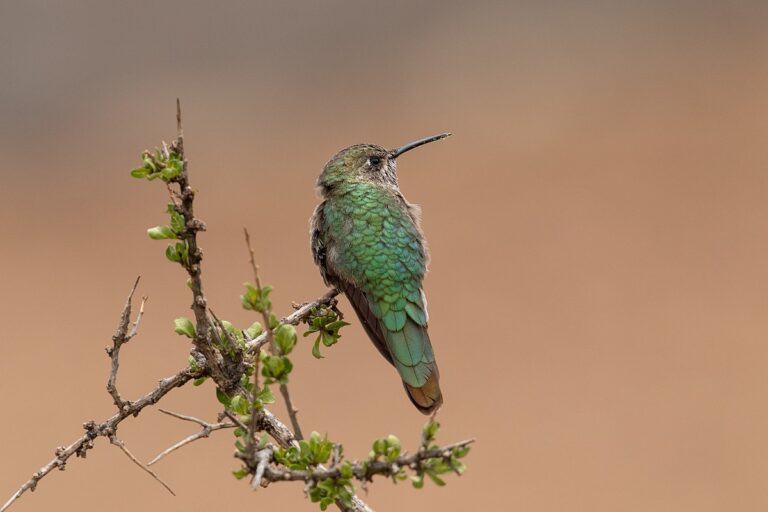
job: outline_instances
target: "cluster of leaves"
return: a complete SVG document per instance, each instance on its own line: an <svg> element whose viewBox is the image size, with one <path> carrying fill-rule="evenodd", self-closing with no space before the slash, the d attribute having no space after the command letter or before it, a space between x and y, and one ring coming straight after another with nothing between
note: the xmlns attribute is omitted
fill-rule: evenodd
<svg viewBox="0 0 768 512"><path fill-rule="evenodd" d="M132 176L139 179L153 180L159 178L165 182L169 183L177 180L183 171L183 162L180 156L174 151L169 151L165 149L155 149L154 153L145 150L142 155L143 165L130 171ZM170 225L160 225L147 229L148 236L154 240L175 239L183 238L183 234L186 228L186 221L183 215L173 203L169 203L166 210L170 217ZM185 239L168 246L165 253L166 257L169 261L186 265L189 261L189 248Z"/></svg>
<svg viewBox="0 0 768 512"><path fill-rule="evenodd" d="M325 437L321 437L319 433L313 431L308 440L301 440L298 447L280 448L274 452L274 460L289 469L310 471L319 465L328 462L334 449L334 444ZM352 483L353 475L353 469L351 464L345 461L340 464L339 468L341 475L336 478L330 478L314 483L308 491L311 501L319 504L321 510L325 510L329 505L338 501L350 507L354 493L354 487ZM335 446L340 456L342 456L342 446Z"/></svg>
<svg viewBox="0 0 768 512"><path fill-rule="evenodd" d="M394 462L401 453L401 444L399 438L393 435L390 435L385 438L375 440L372 446L372 449L369 455L369 460L373 461L378 460L381 458L389 462Z"/></svg>
<svg viewBox="0 0 768 512"><path fill-rule="evenodd" d="M263 328L259 322L254 322L251 326L246 329L238 329L230 321L222 320L221 325L222 329L215 331L215 335L213 338L219 350L225 352L230 355L234 355L236 350L245 351L247 340L255 338L262 334ZM197 335L194 323L189 319L185 317L181 317L174 320L174 329L177 334L193 339ZM190 356L189 360L191 369L195 371L201 370L194 356ZM194 380L194 385L198 386L207 380L207 375Z"/></svg>
<svg viewBox="0 0 768 512"><path fill-rule="evenodd" d="M340 470L341 476L320 481L310 488L309 495L311 501L319 504L321 510L326 510L328 506L338 501L344 505L345 509L352 507L352 500L354 496L354 487L352 483L353 471L351 466L347 463L342 463Z"/></svg>
<svg viewBox="0 0 768 512"><path fill-rule="evenodd" d="M292 351L296 344L297 340L297 335L294 326L290 325L281 325L274 331L274 338L276 350L274 354L269 354L261 351L260 358L262 365L262 375L265 379L265 385L269 385L275 382L282 384L287 384L289 375L294 366L288 356Z"/></svg>
<svg viewBox="0 0 768 512"><path fill-rule="evenodd" d="M286 384L293 365L288 356L296 345L297 339L295 328L291 325L281 325L275 316L270 313L272 305L269 296L273 288L269 286L256 286L245 282L246 292L241 297L241 303L244 309L260 312L269 318L269 328L274 331L274 353L259 352L259 360L264 383L258 390L252 378L255 367L247 368L240 382L241 393L230 396L217 388L217 399L229 410L238 415L244 424L250 424L253 415L267 404L273 403L275 399L270 386L275 383ZM222 322L230 337L244 350L246 346L246 341L254 339L263 333L263 327L257 321L248 329L241 331L235 328L228 322ZM241 428L236 428L234 433L237 438L235 444L237 450L244 454L253 449L247 432ZM247 468L241 468L233 473L238 478L242 478L247 472ZM261 449L266 442L265 433L255 449Z"/></svg>
<svg viewBox="0 0 768 512"><path fill-rule="evenodd" d="M253 416L266 405L274 403L275 398L269 386L264 386L257 390L252 379L254 369L249 367L244 371L239 384L243 392L229 395L219 388L215 389L217 400L228 410L237 416L240 422L245 425L250 424ZM241 454L246 455L254 450L259 450L265 447L268 441L268 435L264 432L255 447L251 447L251 440L247 431L238 426L233 432L236 438L235 447ZM240 479L249 473L247 467L243 467L233 472L236 478Z"/></svg>
<svg viewBox="0 0 768 512"><path fill-rule="evenodd" d="M254 367L246 367L240 379L239 386L242 392L230 396L217 387L216 394L218 401L229 410L241 417L241 421L247 423L251 421L251 415L256 411L263 409L264 405L274 403L275 399L270 387L266 385L260 389L256 389L252 377L255 370ZM246 348L247 341L256 338L264 332L264 328L259 322L255 322L246 329L236 328L231 322L225 320L221 321L222 332L216 336L219 340L219 350L233 355L237 351L243 352ZM241 437L246 434L239 435L236 431L236 437Z"/></svg>
<svg viewBox="0 0 768 512"><path fill-rule="evenodd" d="M460 446L453 448L447 456L430 458L420 462L419 467L415 476L410 477L413 485L416 489L421 489L424 484L424 475L428 476L437 486L445 486L445 481L439 476L452 472L460 475L464 473L466 469L465 464L460 460L468 454L470 450L470 446ZM437 422L431 419L424 427L422 431L422 449L431 450L440 448L434 441L441 425Z"/></svg>
<svg viewBox="0 0 768 512"><path fill-rule="evenodd" d="M257 287L250 283L243 283L246 288L246 293L240 296L242 307L247 310L251 310L263 313L264 312L270 312L272 308L272 304L269 296L272 291L272 287L268 285L261 287Z"/></svg>
<svg viewBox="0 0 768 512"><path fill-rule="evenodd" d="M175 180L181 175L183 168L183 163L179 155L174 151L168 151L166 148L162 149L156 148L153 153L147 150L142 153L142 159L143 165L132 170L131 174L134 178L152 180L159 178L165 182L169 183Z"/></svg>
<svg viewBox="0 0 768 512"><path fill-rule="evenodd" d="M308 328L304 335L304 337L317 333L312 349L312 355L317 359L324 358L320 352L321 342L325 347L329 347L337 343L340 337L340 329L349 324L343 320L335 309L330 307L322 307L320 308L313 308L307 320Z"/></svg>
<svg viewBox="0 0 768 512"><path fill-rule="evenodd" d="M405 480L409 478L415 488L420 489L424 487L424 475L428 476L436 485L444 487L445 483L439 475L451 472L461 475L465 470L465 466L461 459L469 453L469 446L454 447L446 456L423 459L418 464L415 475L408 477L407 468L402 467L390 476L394 483ZM362 463L362 473L367 475L369 465L377 461L383 461L394 464L401 455L401 442L395 435L390 435L385 438L377 439L373 444L367 460ZM435 441L440 424L431 419L423 428L421 449L425 451L439 449Z"/></svg>
<svg viewBox="0 0 768 512"><path fill-rule="evenodd" d="M217 387L216 392L216 396L218 401L228 410L238 415L240 420L246 424L251 421L251 416L255 411L263 409L264 405L274 403L275 400L274 395L268 386L265 386L255 392L255 402L251 402L243 393L238 393L229 395ZM247 368L244 372L239 385L253 397L254 390L254 386L250 379L253 374L253 368ZM235 432L236 437L241 437L241 433Z"/></svg>
<svg viewBox="0 0 768 512"><path fill-rule="evenodd" d="M262 325L258 322L254 322L251 326L246 329L240 329L236 327L230 322L226 320L222 320L218 325L218 329L214 329L214 342L219 350L233 357L235 356L237 352L241 352L245 350L247 341L259 336L263 331Z"/></svg>
<svg viewBox="0 0 768 512"><path fill-rule="evenodd" d="M154 240L173 239L181 238L186 226L184 217L173 203L169 203L166 210L170 217L170 225L161 225L150 228L147 231L148 236ZM165 253L166 257L169 261L182 264L187 266L189 259L189 248L186 240L182 240L168 246Z"/></svg>

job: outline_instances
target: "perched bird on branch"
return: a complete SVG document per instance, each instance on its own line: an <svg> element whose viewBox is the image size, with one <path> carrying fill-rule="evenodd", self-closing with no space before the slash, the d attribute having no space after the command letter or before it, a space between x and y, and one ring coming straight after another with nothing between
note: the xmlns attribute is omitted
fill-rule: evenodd
<svg viewBox="0 0 768 512"><path fill-rule="evenodd" d="M438 369L427 329L428 319L426 298L421 287L428 258L423 234L419 225L420 208L407 202L398 187L396 164L398 157L414 148L449 137L449 132L415 141L393 150L370 144L356 144L340 151L326 164L317 182L323 201L316 209L311 220L311 246L314 259L326 284L335 287L348 297L367 334L381 354L396 368L411 401L423 414L430 414L442 404Z"/></svg>

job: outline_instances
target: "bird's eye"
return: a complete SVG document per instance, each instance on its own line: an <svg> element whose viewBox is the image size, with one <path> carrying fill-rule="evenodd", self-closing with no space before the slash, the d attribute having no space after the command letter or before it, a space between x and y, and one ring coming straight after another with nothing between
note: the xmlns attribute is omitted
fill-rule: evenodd
<svg viewBox="0 0 768 512"><path fill-rule="evenodd" d="M371 156L373 157L369 157L368 161L370 165L370 166L374 167L379 165L381 162L381 158L376 156Z"/></svg>

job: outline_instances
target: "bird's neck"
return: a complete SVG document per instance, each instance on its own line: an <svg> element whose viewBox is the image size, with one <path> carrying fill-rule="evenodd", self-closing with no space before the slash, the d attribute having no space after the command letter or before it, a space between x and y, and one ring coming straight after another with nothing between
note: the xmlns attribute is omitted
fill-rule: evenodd
<svg viewBox="0 0 768 512"><path fill-rule="evenodd" d="M393 197L398 194L398 188L381 183L372 182L368 180L352 179L345 179L334 183L331 187L326 186L322 192L325 199L330 200L349 200L360 199L373 196L382 197L388 196Z"/></svg>

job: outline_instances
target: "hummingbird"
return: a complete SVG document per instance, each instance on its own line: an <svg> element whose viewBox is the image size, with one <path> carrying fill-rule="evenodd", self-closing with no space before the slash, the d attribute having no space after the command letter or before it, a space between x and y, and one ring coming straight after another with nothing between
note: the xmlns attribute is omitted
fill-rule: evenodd
<svg viewBox="0 0 768 512"><path fill-rule="evenodd" d="M442 140L452 134L444 133L420 139L391 150L372 144L355 144L336 153L325 166L317 181L317 188L323 200L316 208L311 219L311 251L324 281L346 295L371 341L385 359L396 368L411 401L422 413L429 414L439 408L443 401L439 383L439 372L428 333L427 303L422 284L428 259L424 236L420 226L420 208L406 200L399 188L396 170L398 158L406 152L431 142Z"/></svg>

